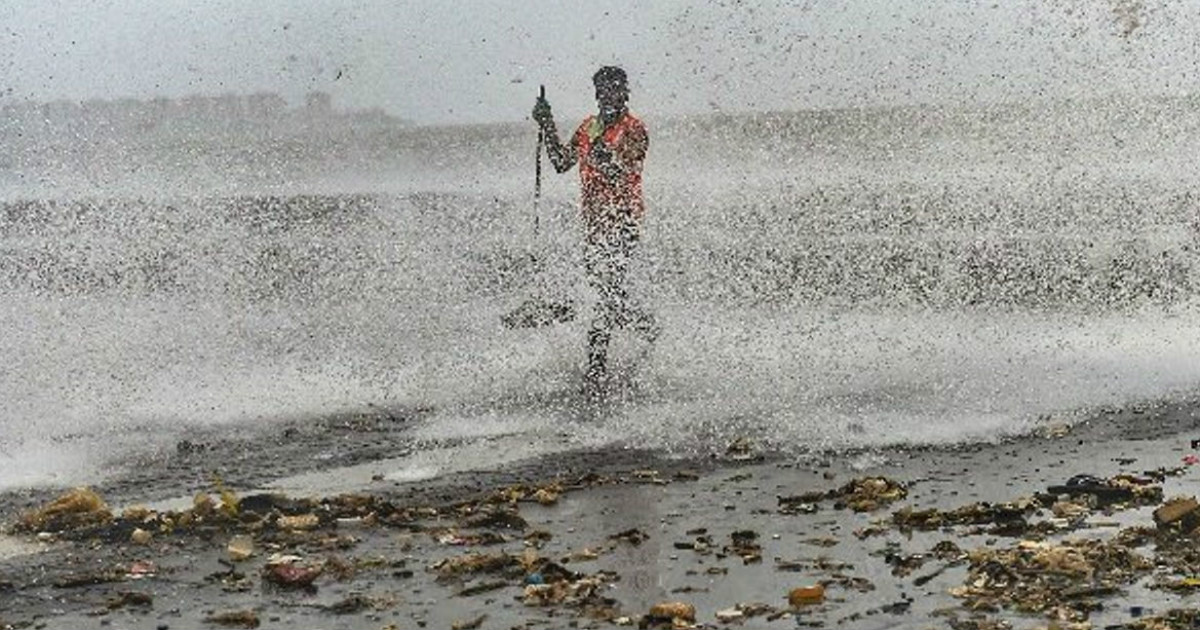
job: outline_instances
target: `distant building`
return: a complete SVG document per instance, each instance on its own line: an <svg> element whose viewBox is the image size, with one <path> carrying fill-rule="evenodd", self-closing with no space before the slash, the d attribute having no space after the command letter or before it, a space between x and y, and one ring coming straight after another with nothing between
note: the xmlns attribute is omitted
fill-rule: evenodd
<svg viewBox="0 0 1200 630"><path fill-rule="evenodd" d="M54 136L63 133L78 137L102 134L154 133L158 130L189 129L196 125L230 128L230 124L244 129L277 127L283 130L300 122L297 131L321 126L359 128L383 128L405 126L407 122L388 114L380 108L340 111L334 109L332 96L327 92L314 91L305 95L303 106L292 108L279 94L266 92L248 94L190 95L177 99L158 97L148 100L125 98L112 100L90 99L82 102L63 100L41 103L25 101L0 103L0 134L30 137Z"/></svg>
<svg viewBox="0 0 1200 630"><path fill-rule="evenodd" d="M256 93L247 96L246 114L249 119L266 120L276 119L285 114L287 107L286 101L276 93Z"/></svg>

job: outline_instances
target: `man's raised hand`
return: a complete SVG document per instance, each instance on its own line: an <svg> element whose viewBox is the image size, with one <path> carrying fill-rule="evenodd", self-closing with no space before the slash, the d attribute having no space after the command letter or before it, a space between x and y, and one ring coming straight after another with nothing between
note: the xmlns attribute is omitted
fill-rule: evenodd
<svg viewBox="0 0 1200 630"><path fill-rule="evenodd" d="M553 122L553 116L551 106L544 96L539 96L536 100L532 112L533 119L543 128Z"/></svg>

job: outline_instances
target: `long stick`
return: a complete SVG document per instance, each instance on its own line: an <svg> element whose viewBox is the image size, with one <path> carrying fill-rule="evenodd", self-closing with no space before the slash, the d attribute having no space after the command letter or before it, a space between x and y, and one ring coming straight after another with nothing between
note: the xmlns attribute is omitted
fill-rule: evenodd
<svg viewBox="0 0 1200 630"><path fill-rule="evenodd" d="M535 179L534 204L534 235L536 243L539 231L541 184L541 158L543 150L544 140L544 132L541 126L539 125L537 141L535 164ZM540 87L540 98L545 99L545 88L543 84Z"/></svg>

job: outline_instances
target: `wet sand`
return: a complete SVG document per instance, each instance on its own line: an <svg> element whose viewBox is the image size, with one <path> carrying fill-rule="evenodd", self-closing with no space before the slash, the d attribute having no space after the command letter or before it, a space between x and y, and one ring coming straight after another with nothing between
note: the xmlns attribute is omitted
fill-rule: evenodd
<svg viewBox="0 0 1200 630"><path fill-rule="evenodd" d="M673 459L658 453L614 448L535 457L490 470L464 469L427 479L391 475L397 463L425 448L506 448L503 436L476 438L480 443L411 444L404 438L423 411L371 411L271 427L269 433L218 431L192 436L167 451L132 463L125 473L94 488L118 516L108 524L55 534L12 533L0 548L0 628L194 628L227 627L398 628L529 628L654 626L647 614L654 603L679 600L695 606L697 626L899 628L1045 628L1064 611L1023 612L1003 604L972 611L950 591L968 584L969 551L1082 538L1109 540L1137 525L1153 530L1156 502L1126 509L1091 509L1072 519L1058 518L1049 507L1031 510L1016 529L996 521L921 530L898 526L894 515L902 509L951 508L1032 497L1083 472L1101 477L1171 470L1160 482L1165 497L1200 495L1200 474L1181 463L1200 434L1200 403L1188 401L1097 412L1065 432L1061 428L992 444L799 456L757 451L750 442L717 457ZM1127 627L1173 609L1195 607L1195 596L1150 587L1188 577L1161 561L1166 548L1162 540L1132 549L1160 563L1119 588L1102 588L1097 574L1070 585L1092 586L1064 597L1073 618L1057 627ZM860 512L836 498L782 504L779 498L837 489L854 480L880 476L904 485L907 496ZM23 514L52 500L63 489L37 489L0 496L0 519L10 531ZM295 555L298 566L322 569L308 588L273 582L267 567L273 555ZM220 502L214 475L242 500L236 517L194 508L190 497L199 491ZM819 584L826 588L821 603L790 606L789 590ZM253 540L253 556L234 562L227 547L238 534ZM142 504L156 511L139 519L121 517L122 508ZM144 524L151 539L137 544L131 531Z"/></svg>

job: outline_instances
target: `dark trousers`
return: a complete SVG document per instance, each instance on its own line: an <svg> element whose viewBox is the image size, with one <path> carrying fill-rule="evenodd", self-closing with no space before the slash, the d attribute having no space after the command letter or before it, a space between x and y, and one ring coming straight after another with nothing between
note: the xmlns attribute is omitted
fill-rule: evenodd
<svg viewBox="0 0 1200 630"><path fill-rule="evenodd" d="M626 282L630 261L636 249L639 238L635 230L631 228L589 235L585 245L584 262L589 284L599 295L588 336L588 376L592 378L605 376L607 369L607 352L614 329L630 327L652 341L658 334L657 324L653 316L633 304L629 296Z"/></svg>

